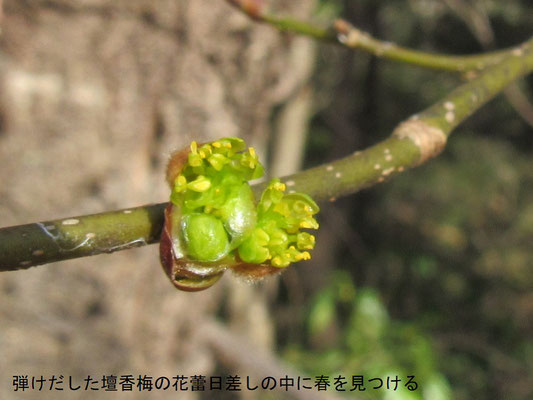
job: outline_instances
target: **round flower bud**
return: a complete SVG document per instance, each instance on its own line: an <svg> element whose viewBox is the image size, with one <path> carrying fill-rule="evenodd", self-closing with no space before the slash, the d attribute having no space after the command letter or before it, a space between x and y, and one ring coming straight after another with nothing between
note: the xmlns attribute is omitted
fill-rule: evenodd
<svg viewBox="0 0 533 400"><path fill-rule="evenodd" d="M216 261L226 256L229 250L229 239L223 224L219 219L211 215L207 214L194 213L183 216L182 222L182 232L187 246L187 250L190 257L195 260L209 262Z"/></svg>

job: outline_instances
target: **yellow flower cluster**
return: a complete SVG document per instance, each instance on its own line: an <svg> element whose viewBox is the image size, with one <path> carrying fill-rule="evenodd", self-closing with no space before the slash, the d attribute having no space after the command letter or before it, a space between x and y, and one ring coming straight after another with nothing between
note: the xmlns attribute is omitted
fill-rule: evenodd
<svg viewBox="0 0 533 400"><path fill-rule="evenodd" d="M299 228L318 229L318 224L313 215L317 213L319 209L315 202L307 195L300 193L284 194L285 185L277 179L273 179L264 192L258 206L257 226L239 248L239 255L244 261L252 263L262 263L269 261L274 267L286 267L292 262L310 259L311 255L307 250L313 249L315 244L315 237L307 232L300 232Z"/></svg>
<svg viewBox="0 0 533 400"><path fill-rule="evenodd" d="M263 176L264 170L253 147L247 149L244 140L237 138L225 138L199 146L195 141L191 143L186 163L174 180L171 201L180 208L182 225L181 232L184 252L198 261L213 262L229 256L251 264L262 264L267 262L276 267L286 267L292 262L310 259L310 251L316 242L314 236L299 229L318 229L318 224L313 215L320 211L315 202L307 195L300 193L285 194L286 186L277 179L272 180L261 196L260 202L256 203L248 181Z"/></svg>

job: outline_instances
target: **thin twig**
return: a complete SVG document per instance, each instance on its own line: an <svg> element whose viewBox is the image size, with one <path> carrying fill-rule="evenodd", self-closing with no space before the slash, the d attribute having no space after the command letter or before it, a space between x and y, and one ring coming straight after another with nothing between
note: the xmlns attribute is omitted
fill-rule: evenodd
<svg viewBox="0 0 533 400"><path fill-rule="evenodd" d="M507 87L504 91L505 96L516 112L529 126L533 128L533 105L520 87L517 83L513 83Z"/></svg>
<svg viewBox="0 0 533 400"><path fill-rule="evenodd" d="M335 29L338 33L338 38L339 42L348 47L353 49L366 51L377 57L418 66L431 69L462 73L466 73L470 71L480 71L494 65L499 63L511 54L516 48L484 53L476 55L468 55L462 56L430 53L406 48L391 42L383 41L374 38L370 34L359 29L342 19L338 19L335 23Z"/></svg>
<svg viewBox="0 0 533 400"><path fill-rule="evenodd" d="M466 73L470 71L480 71L496 64L513 54L519 47L473 55L459 56L453 55L437 54L409 49L390 42L377 39L365 32L353 26L345 20L339 19L331 27L325 28L306 21L302 21L289 17L279 16L269 12L264 1L256 0L225 0L256 21L269 24L282 31L306 36L323 41L337 43L352 49L365 51L377 57L431 69L462 73ZM467 73L467 78L473 75Z"/></svg>

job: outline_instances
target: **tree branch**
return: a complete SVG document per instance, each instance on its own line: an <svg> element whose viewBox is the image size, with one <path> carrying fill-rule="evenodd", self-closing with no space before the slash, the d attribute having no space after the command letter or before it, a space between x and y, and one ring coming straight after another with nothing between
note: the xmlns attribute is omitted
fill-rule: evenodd
<svg viewBox="0 0 533 400"><path fill-rule="evenodd" d="M42 264L103 253L109 253L158 242L163 224L163 214L165 203L90 215L80 216L64 219L27 224L0 229L0 271L23 269Z"/></svg>
<svg viewBox="0 0 533 400"><path fill-rule="evenodd" d="M337 197L353 193L361 189L381 182L412 167L419 165L440 152L444 147L448 136L455 127L497 94L509 83L533 71L533 38L516 49L512 56L485 71L476 78L460 86L440 101L418 114L399 124L389 138L363 151L358 151L345 158L282 178L289 191L308 193L318 201L333 200ZM117 251L158 242L163 222L163 211L165 203L98 214L10 227L0 229L0 271L26 269L32 266L68 259ZM253 185L256 194L263 190L265 184Z"/></svg>
<svg viewBox="0 0 533 400"><path fill-rule="evenodd" d="M459 56L455 55L438 54L414 50L399 46L391 42L378 40L367 33L355 27L346 21L338 18L334 25L335 29L338 33L338 41L342 44L352 49L365 51L377 57L387 59L392 61L401 62L425 68L454 72L465 73L469 71L479 71L499 63L511 54L516 48L502 50L474 55Z"/></svg>
<svg viewBox="0 0 533 400"><path fill-rule="evenodd" d="M472 33L484 48L487 50L494 45L494 33L489 19L485 12L483 12L483 7L477 7L462 0L442 0L448 7L448 8L464 21L465 25ZM533 106L528 99L517 83L513 83L504 90L504 94L511 105L522 119L533 128Z"/></svg>
<svg viewBox="0 0 533 400"><path fill-rule="evenodd" d="M427 68L446 71L464 73L471 71L479 71L497 64L517 51L518 47L474 55L459 56L429 53L402 47L387 41L382 41L373 37L368 33L356 28L346 21L341 19L336 20L332 27L324 28L305 21L301 21L293 18L280 16L268 12L265 1L259 0L226 0L232 5L237 8L256 21L269 24L282 31L306 36L323 41L337 43L352 49L365 51L377 57ZM470 78L471 74L466 75Z"/></svg>

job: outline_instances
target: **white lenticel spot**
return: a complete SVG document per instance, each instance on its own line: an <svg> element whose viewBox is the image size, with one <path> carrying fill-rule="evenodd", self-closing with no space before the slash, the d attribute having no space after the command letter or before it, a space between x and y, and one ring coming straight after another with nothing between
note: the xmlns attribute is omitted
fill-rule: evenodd
<svg viewBox="0 0 533 400"><path fill-rule="evenodd" d="M394 158L393 157L391 154L387 154L385 157L385 158L386 161L390 161Z"/></svg>
<svg viewBox="0 0 533 400"><path fill-rule="evenodd" d="M31 265L31 261L21 261L20 264L22 266L26 266Z"/></svg>
<svg viewBox="0 0 533 400"><path fill-rule="evenodd" d="M455 119L455 113L453 111L449 111L445 114L445 118L448 123L452 123Z"/></svg>
<svg viewBox="0 0 533 400"><path fill-rule="evenodd" d="M337 34L337 38L340 43L344 44L346 43L348 39L347 35L343 34L339 34L338 36Z"/></svg>
<svg viewBox="0 0 533 400"><path fill-rule="evenodd" d="M339 178L343 175L339 172L336 172L335 175L336 178Z"/></svg>
<svg viewBox="0 0 533 400"><path fill-rule="evenodd" d="M453 102L448 101L444 103L444 105L445 109L450 111L455 109L455 106Z"/></svg>
<svg viewBox="0 0 533 400"><path fill-rule="evenodd" d="M32 255L36 256L40 256L44 254L44 251L40 249L36 250L35 249L32 253Z"/></svg>
<svg viewBox="0 0 533 400"><path fill-rule="evenodd" d="M328 165L326 168L327 171L333 171L334 167L332 165Z"/></svg>
<svg viewBox="0 0 533 400"><path fill-rule="evenodd" d="M132 213L132 210L124 210L123 212L124 214L128 214Z"/></svg>
<svg viewBox="0 0 533 400"><path fill-rule="evenodd" d="M91 232L89 233L88 233L85 235L87 239L92 239L96 237L96 234Z"/></svg>
<svg viewBox="0 0 533 400"><path fill-rule="evenodd" d="M375 170L377 170L381 168L381 165L379 164L375 164L374 167Z"/></svg>
<svg viewBox="0 0 533 400"><path fill-rule="evenodd" d="M295 185L295 182L292 180L290 180L284 183L287 185L285 186L290 187Z"/></svg>
<svg viewBox="0 0 533 400"><path fill-rule="evenodd" d="M77 219L68 219L63 221L62 220L62 225L75 225L79 223L79 220Z"/></svg>

